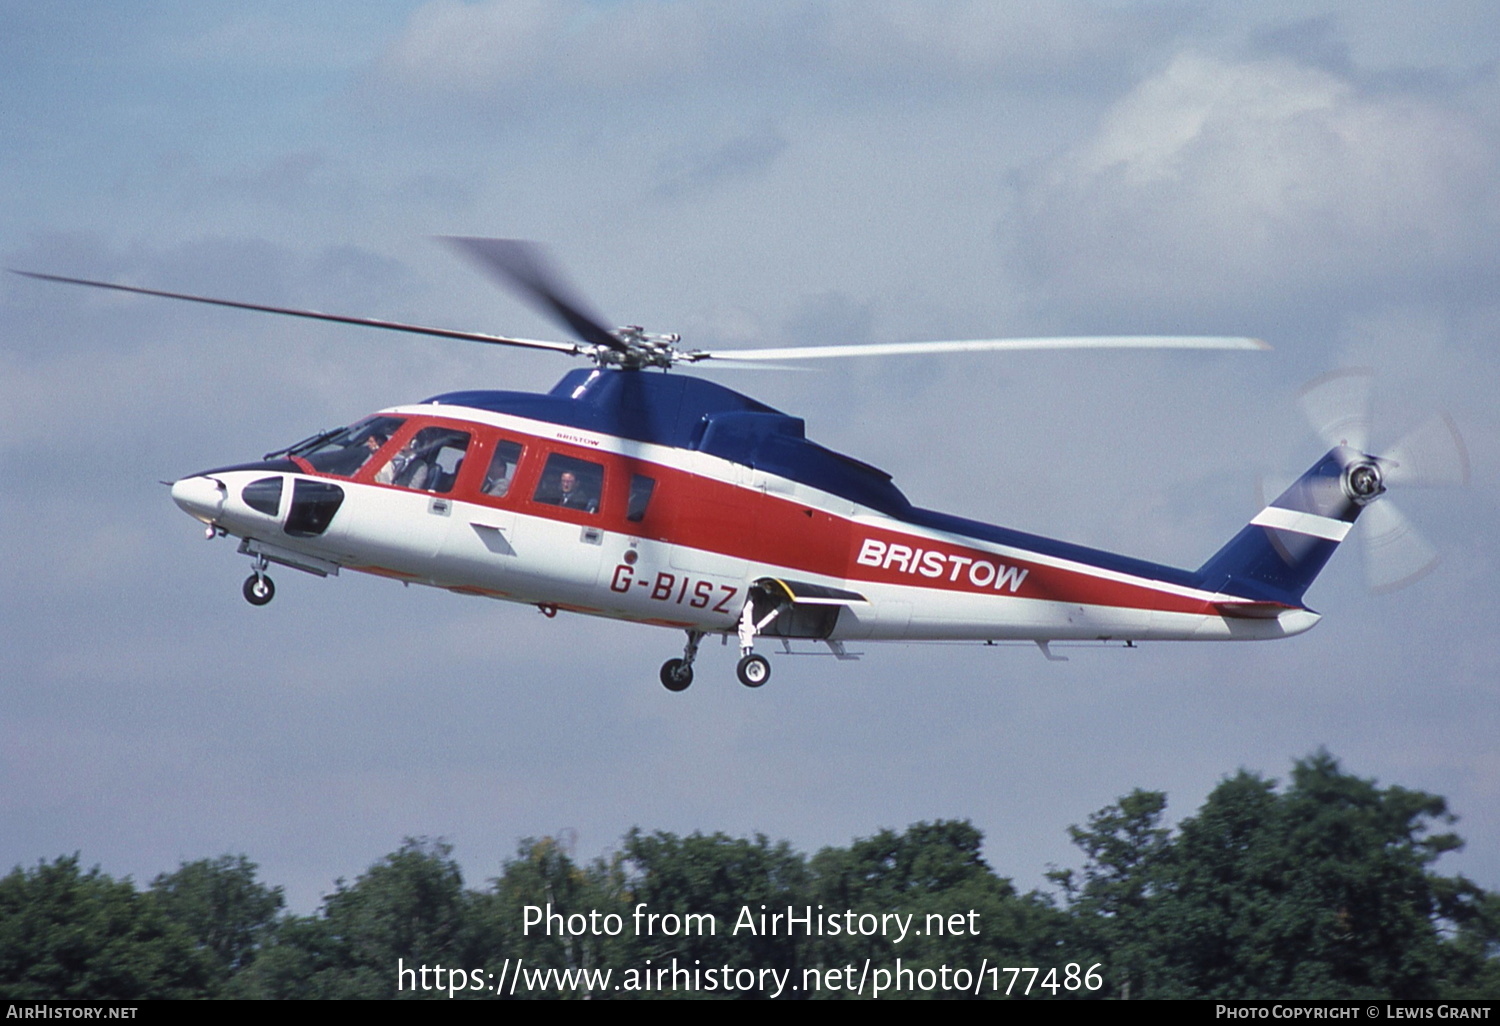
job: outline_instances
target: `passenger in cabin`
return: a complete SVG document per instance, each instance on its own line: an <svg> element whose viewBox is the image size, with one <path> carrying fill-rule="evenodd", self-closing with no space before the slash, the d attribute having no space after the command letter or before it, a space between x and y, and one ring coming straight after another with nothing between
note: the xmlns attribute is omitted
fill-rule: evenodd
<svg viewBox="0 0 1500 1026"><path fill-rule="evenodd" d="M511 473L511 467L498 457L491 467L485 483L484 490L485 494L496 497L502 497L506 495L509 489Z"/></svg>
<svg viewBox="0 0 1500 1026"><path fill-rule="evenodd" d="M487 495L495 497L504 497L508 493L515 469L524 448L518 443L502 439L496 445L493 457L485 476L482 491Z"/></svg>
<svg viewBox="0 0 1500 1026"><path fill-rule="evenodd" d="M558 504L566 508L581 509L590 513L597 513L597 498L588 495L579 485L576 475L570 471L565 471L561 476L560 481L561 497Z"/></svg>
<svg viewBox="0 0 1500 1026"><path fill-rule="evenodd" d="M555 453L549 455L533 496L534 501L593 514L599 511L605 469L598 463Z"/></svg>

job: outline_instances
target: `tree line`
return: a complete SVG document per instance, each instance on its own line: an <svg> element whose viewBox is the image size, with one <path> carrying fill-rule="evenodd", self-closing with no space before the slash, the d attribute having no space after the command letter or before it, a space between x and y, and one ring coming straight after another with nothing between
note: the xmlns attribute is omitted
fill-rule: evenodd
<svg viewBox="0 0 1500 1026"><path fill-rule="evenodd" d="M497 878L469 888L447 842L410 839L350 882L339 880L313 915L287 914L281 889L259 881L256 865L241 855L187 862L143 887L82 866L78 854L15 869L0 881L0 996L7 999L294 998L449 998L453 977L398 975L396 967L461 969L477 983L517 964L566 970L676 965L801 974L865 964L921 970L1015 966L1058 970L1048 998L1500 998L1500 897L1463 878L1434 872L1439 857L1462 846L1442 797L1357 778L1321 752L1296 763L1286 784L1243 771L1222 780L1193 815L1169 827L1165 794L1137 789L1069 830L1082 866L1048 873L1054 889L1021 893L982 858L982 833L965 820L920 823L807 855L768 838L631 831L608 857L578 862L554 838L525 839ZM910 916L917 928L898 940L891 931L826 927L824 916ZM819 929L730 929L742 916L785 912L818 917ZM1096 988L1057 986L1069 966L1097 967ZM522 991L515 997L584 996L581 990ZM647 931L633 915L642 907L662 917ZM960 996L949 990L917 987L912 996ZM850 996L838 987L788 997Z"/></svg>

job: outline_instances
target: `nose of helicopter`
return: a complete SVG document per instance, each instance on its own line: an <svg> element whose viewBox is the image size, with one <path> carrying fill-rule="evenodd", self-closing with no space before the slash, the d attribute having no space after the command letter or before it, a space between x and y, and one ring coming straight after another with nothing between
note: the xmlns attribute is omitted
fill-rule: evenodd
<svg viewBox="0 0 1500 1026"><path fill-rule="evenodd" d="M182 478L171 485L171 495L175 503L188 514L206 523L212 522L221 514L227 491L222 483L212 478L200 475Z"/></svg>

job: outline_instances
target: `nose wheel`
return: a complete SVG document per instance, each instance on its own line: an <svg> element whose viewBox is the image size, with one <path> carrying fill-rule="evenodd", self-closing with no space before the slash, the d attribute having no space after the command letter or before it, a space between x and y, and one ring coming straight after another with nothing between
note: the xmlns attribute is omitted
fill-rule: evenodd
<svg viewBox="0 0 1500 1026"><path fill-rule="evenodd" d="M275 588L273 581L263 573L252 573L245 581L242 590L245 598L251 605L262 606L270 602L274 596Z"/></svg>
<svg viewBox="0 0 1500 1026"><path fill-rule="evenodd" d="M257 555L253 563L253 572L244 582L242 590L245 599L252 605L263 606L271 601L275 593L274 583L266 573L268 562L263 555Z"/></svg>

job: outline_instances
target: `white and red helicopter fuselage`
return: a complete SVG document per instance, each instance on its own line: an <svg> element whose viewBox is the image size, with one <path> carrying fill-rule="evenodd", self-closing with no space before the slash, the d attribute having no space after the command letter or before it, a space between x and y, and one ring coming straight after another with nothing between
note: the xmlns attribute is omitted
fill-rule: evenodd
<svg viewBox="0 0 1500 1026"><path fill-rule="evenodd" d="M1094 641L1271 639L1302 633L1319 620L1298 598L1361 508L1345 482L1352 468L1375 465L1351 450L1333 451L1197 572L1166 567L913 507L883 472L806 440L801 421L722 386L686 376L605 368L572 372L547 395L506 392L451 393L414 405L394 407L269 459L183 478L172 487L175 502L218 534L236 535L257 566L245 589L252 603L269 599L268 561L326 575L349 569L470 594L686 630L690 639L685 659L663 668L663 682L690 672L699 637L736 634L747 658L758 638L811 639L842 653L845 641L967 640Z"/></svg>

